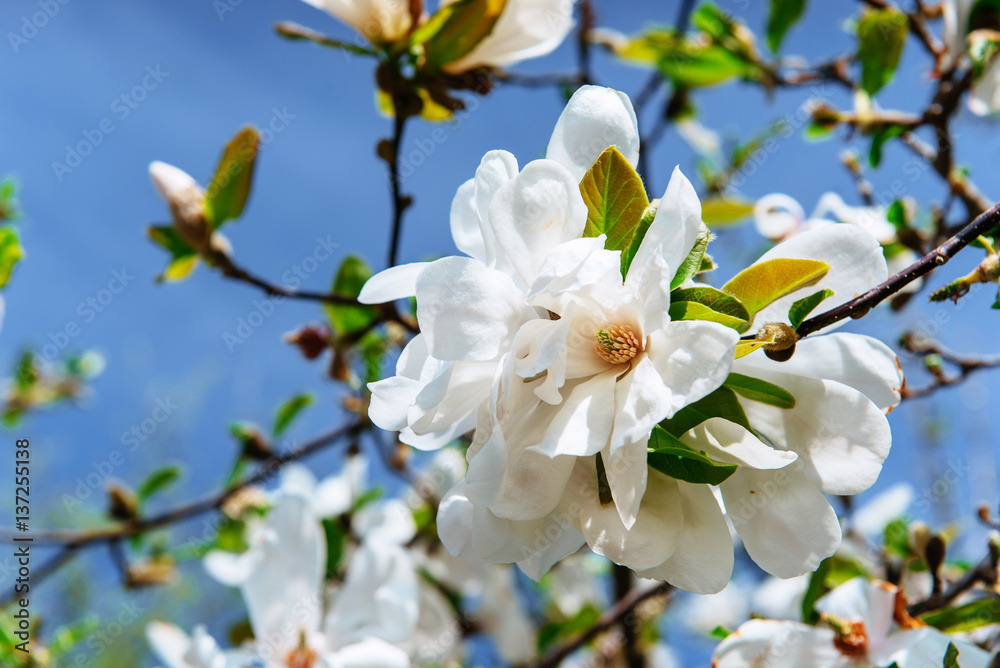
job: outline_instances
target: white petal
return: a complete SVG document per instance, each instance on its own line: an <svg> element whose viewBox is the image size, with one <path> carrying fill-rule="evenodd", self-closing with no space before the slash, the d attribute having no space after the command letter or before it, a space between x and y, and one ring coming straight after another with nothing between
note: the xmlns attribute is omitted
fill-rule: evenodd
<svg viewBox="0 0 1000 668"><path fill-rule="evenodd" d="M546 292L550 297L558 297L567 292L575 292L601 281L620 280L620 251L609 251L604 248L606 238L603 234L596 237L588 237L571 240L561 244L546 255L527 296L529 302L534 303L533 298Z"/></svg>
<svg viewBox="0 0 1000 668"><path fill-rule="evenodd" d="M522 323L530 318L531 312L523 303L523 295L506 274L489 268L477 260L456 257L434 261L421 273L417 285L417 316L431 356L440 360L464 360L483 361L492 359L499 354Z"/></svg>
<svg viewBox="0 0 1000 668"><path fill-rule="evenodd" d="M760 471L742 466L720 486L728 516L742 539L749 555L765 571L784 578L794 577L815 569L824 558L833 554L840 542L841 532L836 513L824 497L803 474L793 470L794 466L774 471Z"/></svg>
<svg viewBox="0 0 1000 668"><path fill-rule="evenodd" d="M492 31L465 56L453 63L448 64L444 69L450 72L460 72L482 66L501 67L527 59L546 55L558 47L573 26L573 0L508 0Z"/></svg>
<svg viewBox="0 0 1000 668"><path fill-rule="evenodd" d="M850 528L863 536L880 536L888 524L893 520L903 516L906 512L915 495L912 485L905 482L900 482L880 492L854 511L850 518Z"/></svg>
<svg viewBox="0 0 1000 668"><path fill-rule="evenodd" d="M741 625L736 631L725 638L716 649L713 659L713 668L787 668L793 666L815 668L848 668L854 664L849 658L842 655L833 644L834 634L831 629L812 626L794 622L755 619Z"/></svg>
<svg viewBox="0 0 1000 668"><path fill-rule="evenodd" d="M425 262L418 262L391 267L371 277L365 284L359 294L358 301L365 304L380 304L410 297L416 294L417 280L420 274L430 264Z"/></svg>
<svg viewBox="0 0 1000 668"><path fill-rule="evenodd" d="M592 377L576 384L558 409L546 432L541 444L531 449L551 457L559 455L592 456L608 445L615 419L615 394L617 371L613 369Z"/></svg>
<svg viewBox="0 0 1000 668"><path fill-rule="evenodd" d="M754 210L755 225L758 233L768 239L778 241L792 235L803 223L805 219L805 213L799 202L787 195L779 193L773 193L762 197L755 203Z"/></svg>
<svg viewBox="0 0 1000 668"><path fill-rule="evenodd" d="M350 510L353 500L353 488L349 477L350 471L348 470L349 464L345 464L345 468L339 475L329 477L320 482L315 491L313 498L313 506L318 516L325 518L338 516Z"/></svg>
<svg viewBox="0 0 1000 668"><path fill-rule="evenodd" d="M388 499L375 502L364 507L356 513L352 519L352 527L363 540L370 543L383 543L389 545L403 545L413 538L416 532L416 525L412 514L405 503L398 499Z"/></svg>
<svg viewBox="0 0 1000 668"><path fill-rule="evenodd" d="M411 664L408 656L403 650L378 638L365 638L359 642L351 644L341 648L336 653L323 657L330 668L409 668Z"/></svg>
<svg viewBox="0 0 1000 668"><path fill-rule="evenodd" d="M710 418L681 437L682 441L697 450L705 452L708 456L723 462L749 466L756 469L778 469L789 465L799 457L796 453L776 449L763 443L744 427L723 418Z"/></svg>
<svg viewBox="0 0 1000 668"><path fill-rule="evenodd" d="M517 176L519 169L516 157L507 151L495 150L486 153L475 173L474 203L480 223L480 230L484 241L487 265L500 270L512 272L510 263L503 251L498 245L489 216L490 204L499 189Z"/></svg>
<svg viewBox="0 0 1000 668"><path fill-rule="evenodd" d="M637 570L652 568L662 563L676 551L683 526L683 517L676 481L654 470L649 470L646 488L637 518L630 529L626 529L614 504L602 505L599 500L595 461L591 459L580 459L567 488L579 510L578 518L581 530L592 550L615 562Z"/></svg>
<svg viewBox="0 0 1000 668"><path fill-rule="evenodd" d="M857 494L869 488L877 478L891 446L891 432L885 415L862 393L836 381L809 378L794 375L768 372L759 376L785 389L796 398L795 408L784 409L745 399L740 400L751 424L776 447L799 453L798 467L825 493L843 495Z"/></svg>
<svg viewBox="0 0 1000 668"><path fill-rule="evenodd" d="M899 404L904 378L896 355L887 345L871 337L857 334L837 332L820 336L807 337L798 342L794 356L786 362L775 362L762 355L749 355L735 365L740 368L752 368L837 381L853 388L864 394L882 410L887 411Z"/></svg>
<svg viewBox="0 0 1000 668"><path fill-rule="evenodd" d="M413 405L425 384L419 381L399 376L393 376L367 385L372 394L369 409L369 417L376 426L387 431L398 431L407 426L407 415L409 407Z"/></svg>
<svg viewBox="0 0 1000 668"><path fill-rule="evenodd" d="M214 550L207 553L202 561L205 570L211 577L222 584L235 587L240 586L250 579L257 570L260 559L260 553L252 550L239 554L218 550Z"/></svg>
<svg viewBox="0 0 1000 668"><path fill-rule="evenodd" d="M565 168L553 160L535 160L527 165L516 177L503 185L497 190L489 205L489 221L496 241L525 287L531 286L548 255L561 243L581 238L588 214L578 184Z"/></svg>
<svg viewBox="0 0 1000 668"><path fill-rule="evenodd" d="M167 668L189 668L184 658L191 645L191 640L185 632L175 625L162 621L154 620L147 625L145 630L147 639L155 655L166 664Z"/></svg>
<svg viewBox="0 0 1000 668"><path fill-rule="evenodd" d="M639 137L635 112L627 95L613 89L589 85L580 87L573 95L557 122L547 148L546 157L559 162L570 171L574 179L578 183L600 154L613 144L633 166L638 162Z"/></svg>
<svg viewBox="0 0 1000 668"><path fill-rule="evenodd" d="M308 4L325 11L353 27L370 41L377 43L383 41L394 42L406 35L412 25L412 20L408 0L303 0Z"/></svg>
<svg viewBox="0 0 1000 668"><path fill-rule="evenodd" d="M647 438L618 448L613 454L608 447L602 453L606 475L614 503L624 526L627 530L631 530L638 516L642 500L646 489L648 476L648 467L646 463L647 450Z"/></svg>
<svg viewBox="0 0 1000 668"><path fill-rule="evenodd" d="M876 239L856 226L831 224L803 232L779 244L763 255L755 264L777 258L796 258L820 260L830 265L830 271L818 283L795 291L764 308L755 316L754 323L759 324L769 322L788 322L788 309L795 302L825 288L833 290L835 294L820 304L823 312L861 295L885 280L888 275L882 248Z"/></svg>
<svg viewBox="0 0 1000 668"><path fill-rule="evenodd" d="M457 248L471 257L486 263L488 262L485 243L476 206L476 186L474 178L465 182L458 190L453 200L450 215L450 222L451 232Z"/></svg>
<svg viewBox="0 0 1000 668"><path fill-rule="evenodd" d="M149 172L153 183L164 199L169 200L179 193L190 188L200 188L197 182L188 174L182 170L172 165L158 161L154 161L149 166Z"/></svg>
<svg viewBox="0 0 1000 668"><path fill-rule="evenodd" d="M664 580L684 590L700 594L714 594L724 589L728 583L733 570L734 558L733 542L723 514L709 486L692 484L677 481L684 521L678 545L671 557L658 566L638 573L639 577Z"/></svg>
<svg viewBox="0 0 1000 668"><path fill-rule="evenodd" d="M643 274L652 264L652 258L659 254L666 265L676 270L689 255L704 227L701 217L701 203L693 186L677 166L672 174L666 190L658 205L656 214L633 259L626 281L629 285L637 285L642 283Z"/></svg>

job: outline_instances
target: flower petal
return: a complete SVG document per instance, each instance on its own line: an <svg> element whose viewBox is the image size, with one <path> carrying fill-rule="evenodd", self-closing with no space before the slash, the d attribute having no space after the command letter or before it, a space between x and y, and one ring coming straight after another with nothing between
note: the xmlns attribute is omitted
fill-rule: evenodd
<svg viewBox="0 0 1000 668"><path fill-rule="evenodd" d="M474 177L465 182L458 190L452 202L450 214L450 224L451 232L457 248L469 256L487 264L488 259L476 203L476 186Z"/></svg>
<svg viewBox="0 0 1000 668"><path fill-rule="evenodd" d="M677 481L684 523L677 548L668 559L656 567L638 572L639 577L664 580L684 590L700 594L712 594L722 591L729 582L734 563L733 541L726 521L717 501L709 486L692 484Z"/></svg>
<svg viewBox="0 0 1000 668"><path fill-rule="evenodd" d="M410 297L416 294L416 287L418 276L430 264L425 262L418 262L391 267L371 277L363 286L358 297L358 301L365 304L380 304Z"/></svg>
<svg viewBox="0 0 1000 668"><path fill-rule="evenodd" d="M834 633L831 629L812 626L796 622L756 619L742 624L736 631L725 638L716 649L713 658L713 668L784 668L792 666L819 668L847 668L854 665L850 658L843 656L834 645Z"/></svg>
<svg viewBox="0 0 1000 668"><path fill-rule="evenodd" d="M710 418L682 436L681 440L696 450L703 451L710 457L723 462L749 466L756 469L780 469L792 463L799 457L796 453L777 449L765 444L744 427L723 418Z"/></svg>
<svg viewBox="0 0 1000 668"><path fill-rule="evenodd" d="M421 273L417 282L417 316L431 356L440 360L459 360L484 361L496 358L522 323L530 318L532 312L523 303L523 295L507 274L489 268L477 260L450 256L433 262Z"/></svg>
<svg viewBox="0 0 1000 668"><path fill-rule="evenodd" d="M407 668L411 666L410 660L405 651L381 639L370 637L343 647L331 655L327 654L324 658L329 668Z"/></svg>
<svg viewBox="0 0 1000 668"><path fill-rule="evenodd" d="M615 397L616 379L619 372L614 368L575 384L562 405L558 407L541 443L530 449L553 458L559 455L591 456L602 450L608 443L615 422Z"/></svg>
<svg viewBox="0 0 1000 668"><path fill-rule="evenodd" d="M807 477L793 467L773 471L760 471L742 466L720 486L728 516L739 534L750 557L765 571L782 578L794 577L815 569L824 558L833 554L840 542L841 532L836 514L821 492L814 487Z"/></svg>
<svg viewBox="0 0 1000 668"><path fill-rule="evenodd" d="M665 192L659 203L656 214L633 259L626 281L630 286L643 284L644 273L654 266L653 257L659 255L665 265L676 271L689 255L704 227L701 216L701 203L692 185L677 166L673 172Z"/></svg>
<svg viewBox="0 0 1000 668"><path fill-rule="evenodd" d="M613 144L633 166L638 162L639 136L636 116L630 100L624 93L609 88L587 85L579 88L571 98L557 122L547 148L546 158L557 161L568 169L576 183L580 182L587 171L604 150Z"/></svg>

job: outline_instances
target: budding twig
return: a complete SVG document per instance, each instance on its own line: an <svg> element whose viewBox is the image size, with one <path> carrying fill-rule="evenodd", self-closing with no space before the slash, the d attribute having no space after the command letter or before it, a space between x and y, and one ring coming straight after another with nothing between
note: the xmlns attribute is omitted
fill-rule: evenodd
<svg viewBox="0 0 1000 668"><path fill-rule="evenodd" d="M965 356L954 353L933 340L907 333L902 337L901 346L908 351L923 356L926 360L927 356L935 355L958 368L960 373L956 376L946 376L943 370L938 367L929 368L935 380L926 386L914 389L904 388L901 394L903 399L907 399L926 396L940 388L960 383L969 375L976 370L1000 366L1000 355L984 357Z"/></svg>

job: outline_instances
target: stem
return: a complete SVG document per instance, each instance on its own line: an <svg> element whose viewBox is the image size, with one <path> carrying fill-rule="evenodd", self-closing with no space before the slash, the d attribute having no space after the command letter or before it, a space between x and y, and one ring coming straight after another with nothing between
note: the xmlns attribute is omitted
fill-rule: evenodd
<svg viewBox="0 0 1000 668"><path fill-rule="evenodd" d="M799 339L848 317L857 318L861 317L873 307L916 279L945 264L956 254L980 235L986 233L1000 223L1000 204L996 204L988 210L975 218L972 222L951 238L910 266L864 294L840 306L804 321L797 330Z"/></svg>
<svg viewBox="0 0 1000 668"><path fill-rule="evenodd" d="M388 267L396 266L402 227L403 214L409 203L407 199L401 192L401 180L399 172L399 155L407 118L403 114L398 95L393 95L393 136L391 142L391 151L389 164L390 170L390 183L392 202L392 231L388 259Z"/></svg>
<svg viewBox="0 0 1000 668"><path fill-rule="evenodd" d="M656 586L648 589L634 589L629 592L626 597L620 600L600 617L595 624L576 637L564 643L537 662L530 668L555 668L567 657L600 634L610 629L616 624L623 622L628 615L637 607L646 600L669 593L674 588L668 583L664 582Z"/></svg>
<svg viewBox="0 0 1000 668"><path fill-rule="evenodd" d="M623 619L621 626L623 637L622 653L628 668L645 668L645 659L638 646L638 636L636 626ZM613 573L615 596L617 600L622 600L627 597L632 587L631 570L616 563L613 568Z"/></svg>

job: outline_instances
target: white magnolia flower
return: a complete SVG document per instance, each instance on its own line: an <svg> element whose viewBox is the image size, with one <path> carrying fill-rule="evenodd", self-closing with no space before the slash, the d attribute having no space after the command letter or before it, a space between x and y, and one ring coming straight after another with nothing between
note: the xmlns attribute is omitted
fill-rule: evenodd
<svg viewBox="0 0 1000 668"><path fill-rule="evenodd" d="M942 69L946 70L958 64L967 51L966 38L968 31L970 13L975 0L944 0L941 5L944 26L943 33L943 39L946 52L942 64Z"/></svg>
<svg viewBox="0 0 1000 668"><path fill-rule="evenodd" d="M168 668L240 668L248 663L249 657L244 651L224 651L219 648L215 640L208 634L203 626L196 626L190 636L173 624L159 621L154 621L146 626L146 637L155 655Z"/></svg>
<svg viewBox="0 0 1000 668"><path fill-rule="evenodd" d="M445 69L450 72L461 72L480 67L504 67L523 60L547 55L560 45L573 26L574 0L506 0L503 10L489 34L468 53L456 62L448 64ZM450 4L451 0L446 0L443 5Z"/></svg>
<svg viewBox="0 0 1000 668"><path fill-rule="evenodd" d="M894 663L900 668L922 668L941 665L949 644L953 643L959 652L958 661L962 668L987 668L990 654L970 643L944 634L915 620L899 620L895 614L898 591L895 586L882 582L869 582L862 578L855 578L830 592L817 602L816 608L821 614L821 623L815 627L797 622L758 619L747 622L723 641L716 650L713 665L717 668L744 668L751 665L761 668L782 668L786 666L801 668L845 668L865 666L888 666Z"/></svg>
<svg viewBox="0 0 1000 668"><path fill-rule="evenodd" d="M344 584L335 594L332 604L324 605L323 582L326 556L325 539L319 519L306 499L296 494L283 494L261 525L251 527L250 549L241 554L213 551L204 558L207 571L223 584L240 587L256 639L243 649L247 655L265 661L267 668L291 668L323 660L329 665L366 665L391 668L410 665L406 652L395 645L408 641L414 632L418 614L418 584L412 561L404 549L390 541L364 541L352 555Z"/></svg>
<svg viewBox="0 0 1000 668"><path fill-rule="evenodd" d="M368 461L363 455L355 455L346 458L339 473L319 481L309 468L299 463L293 462L281 470L279 488L272 493L272 501L276 501L284 496L297 495L308 500L314 513L322 519L337 516L349 511L367 489Z"/></svg>
<svg viewBox="0 0 1000 668"><path fill-rule="evenodd" d="M415 20L419 22L422 17L413 15L410 0L304 0L307 4L329 13L343 22L351 26L372 43L377 44L396 42L406 36L413 29Z"/></svg>

